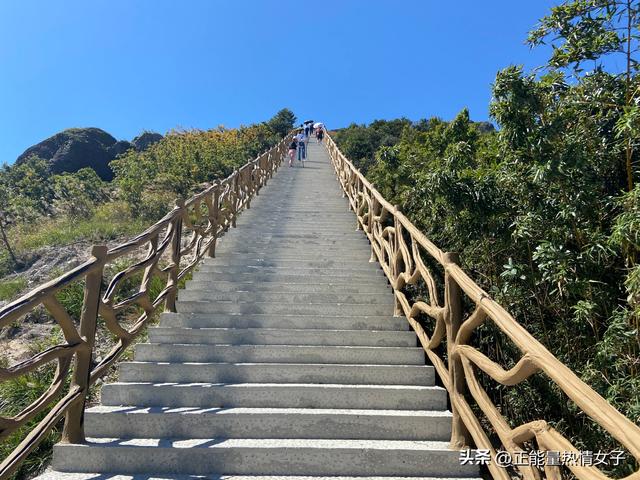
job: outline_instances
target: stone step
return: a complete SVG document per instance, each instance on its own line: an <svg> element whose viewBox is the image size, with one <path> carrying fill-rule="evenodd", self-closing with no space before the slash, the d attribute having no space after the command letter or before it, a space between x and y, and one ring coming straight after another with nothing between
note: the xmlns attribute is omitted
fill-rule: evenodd
<svg viewBox="0 0 640 480"><path fill-rule="evenodd" d="M96 476L101 480L363 480L363 477L343 476L286 476L280 475L276 476L264 475L206 475L206 476L190 474L151 474L138 475L110 473L99 474L95 473L80 473L58 472L51 470L47 470L36 478L39 480L96 480ZM445 480L434 477L418 477L414 476L410 477L386 476L382 477L378 476L367 476L366 480ZM449 477L446 480L463 480L459 477ZM481 480L479 477L474 480Z"/></svg>
<svg viewBox="0 0 640 480"><path fill-rule="evenodd" d="M371 251L369 243L355 246L350 246L346 245L342 247L332 244L321 245L317 244L313 245L302 243L296 245L283 242L267 244L250 244L244 243L236 245L230 245L219 242L216 247L216 259L232 258L236 256L268 258L272 256L287 256L295 258L325 260L323 259L336 260L344 259L347 260L359 259L363 262L369 262Z"/></svg>
<svg viewBox="0 0 640 480"><path fill-rule="evenodd" d="M206 271L207 267L231 267L236 266L262 268L284 268L289 270L308 269L343 269L355 271L361 270L370 271L380 271L379 263L370 263L366 260L358 259L354 260L345 258L337 259L326 258L322 259L304 258L289 258L273 257L254 258L247 256L234 258L226 255L225 257L212 259L205 259L199 266L199 270Z"/></svg>
<svg viewBox="0 0 640 480"><path fill-rule="evenodd" d="M417 337L413 331L378 331L342 330L281 329L251 328L243 329L221 328L177 328L155 327L148 330L149 341L156 343L228 344L233 345L243 344L262 345L303 345L354 346L394 346L417 347Z"/></svg>
<svg viewBox="0 0 640 480"><path fill-rule="evenodd" d="M316 384L244 383L240 384L184 383L117 382L103 385L101 392L101 404L110 406L123 405L170 407L193 407L210 408L215 407L284 408L374 409L395 410L445 410L447 406L446 390L437 386Z"/></svg>
<svg viewBox="0 0 640 480"><path fill-rule="evenodd" d="M226 265L222 262L219 264L212 263L199 266L197 272L208 273L245 274L266 276L267 275L299 275L307 276L309 280L316 278L323 281L323 277L344 277L348 279L363 277L370 277L373 281L388 280L381 268L377 263L365 263L358 268L350 268L341 266L337 264L326 267L296 267L292 265L282 265L277 266L269 265Z"/></svg>
<svg viewBox="0 0 640 480"><path fill-rule="evenodd" d="M231 244L266 245L273 244L326 245L339 245L343 244L347 246L358 247L365 245L370 245L364 233L355 229L355 221L353 227L353 231L340 235L324 235L318 232L302 232L295 235L291 233L284 234L257 232L250 235L246 232L241 232L237 230L230 230L228 235L223 236L220 243Z"/></svg>
<svg viewBox="0 0 640 480"><path fill-rule="evenodd" d="M125 382L179 382L183 383L198 382L221 383L271 383L294 384L304 383L364 385L435 385L435 376L433 367L424 365L372 365L350 364L272 363L190 363L144 362L122 362L119 366L119 380Z"/></svg>
<svg viewBox="0 0 640 480"><path fill-rule="evenodd" d="M218 261L232 261L247 260L247 263L258 261L300 261L305 262L309 261L318 262L346 262L369 263L370 255L369 248L365 249L360 248L346 253L338 251L334 248L328 249L321 251L317 249L309 249L305 248L292 251L285 247L277 250L269 249L265 249L261 251L250 252L246 251L228 251L222 256L215 259L204 259L204 263L214 263Z"/></svg>
<svg viewBox="0 0 640 480"><path fill-rule="evenodd" d="M332 206L337 209L341 207L347 208L348 202L347 198L342 198L342 193L337 185L327 185L326 183L318 188L313 188L313 186L307 186L304 192L292 184L285 182L281 184L274 182L271 189L261 191L259 197L260 203L254 202L255 207L242 213L250 213L253 208L260 208L266 213L271 212L271 208L289 211L303 210L313 212L316 214L325 214L324 219L329 218L323 208ZM300 201L293 203L286 197L297 196Z"/></svg>
<svg viewBox="0 0 640 480"><path fill-rule="evenodd" d="M238 329L251 328L332 330L385 330L408 331L410 327L405 317L379 316L356 316L352 317L336 316L282 315L235 315L213 314L194 314L172 313L162 313L160 319L160 326L165 327L210 328L233 328Z"/></svg>
<svg viewBox="0 0 640 480"><path fill-rule="evenodd" d="M331 219L335 218L338 225L350 224L355 226L355 216L348 208L348 204L320 205L316 207L289 207L275 204L272 208L254 203L251 209L243 213L237 220L237 225L245 225L247 226L261 222L265 222L265 224L277 224L281 226L287 223L296 223L299 221L316 221L319 225L323 226L334 223ZM275 220L265 219L265 217L275 217ZM261 197L260 201L266 200L266 197Z"/></svg>
<svg viewBox="0 0 640 480"><path fill-rule="evenodd" d="M356 294L364 294L393 295L393 290L384 282L377 282L374 284L354 284L349 282L337 283L322 283L320 279L316 282L303 284L299 283L257 282L225 282L213 280L206 281L198 280L190 280L186 282L185 290L207 290L213 293L232 293L236 292L259 293L275 292L296 294L297 293L321 293L326 294L333 293Z"/></svg>
<svg viewBox="0 0 640 480"><path fill-rule="evenodd" d="M272 241L286 241L328 243L334 240L340 241L345 240L349 240L354 243L358 243L367 242L366 236L362 232L357 230L355 222L350 226L339 230L327 231L318 230L318 229L305 228L298 230L286 230L255 228L251 227L237 228L230 232L230 236L245 238L249 244L255 241L264 241L268 239Z"/></svg>
<svg viewBox="0 0 640 480"><path fill-rule="evenodd" d="M170 344L144 343L135 346L134 359L138 361L154 362L219 362L242 363L250 362L271 363L307 363L346 364L421 365L425 365L425 354L421 348L393 347L314 346L228 345Z"/></svg>
<svg viewBox="0 0 640 480"><path fill-rule="evenodd" d="M362 276L369 275L375 278L375 276L382 277L384 276L383 272L377 263L363 263L356 267L344 266L337 264L326 266L304 266L296 267L292 265L283 263L274 265L270 264L266 265L256 264L242 264L226 265L224 261L219 261L221 262L202 264L198 267L198 271L202 272L223 273L231 273L272 274L294 272L299 275L318 276L344 276L349 277L353 275L358 276Z"/></svg>
<svg viewBox="0 0 640 480"><path fill-rule="evenodd" d="M366 235L362 232L355 229L355 223L354 221L352 234L338 237L334 236L312 235L297 236L287 235L276 235L271 233L259 235L255 235L248 237L245 232L240 232L235 229L231 229L223 236L219 240L222 245L232 245L236 247L240 247L245 244L250 245L282 245L289 246L302 245L333 246L343 246L347 248L359 248L370 245Z"/></svg>
<svg viewBox="0 0 640 480"><path fill-rule="evenodd" d="M290 304L267 302L235 302L218 302L182 300L179 293L176 308L179 313L259 314L275 314L290 315L355 316L359 315L366 316L381 316L385 315L392 316L394 312L393 304L347 303L342 304L330 303L302 304Z"/></svg>
<svg viewBox="0 0 640 480"><path fill-rule="evenodd" d="M355 284L369 284L383 286L388 284L387 278L382 275L373 274L363 275L314 275L302 274L295 271L291 272L286 271L276 272L259 271L254 273L247 272L243 273L224 272L196 271L193 275L193 280L212 281L229 281L245 283L252 282L258 283L265 282L298 283L298 284L313 283L325 283L334 284L338 283Z"/></svg>
<svg viewBox="0 0 640 480"><path fill-rule="evenodd" d="M394 304L392 295L388 294L381 295L377 293L360 293L356 294L342 293L292 293L270 292L213 292L206 288L197 289L190 285L190 288L179 291L180 302L189 301L230 302L239 303L268 303L291 304L363 304L392 305Z"/></svg>
<svg viewBox="0 0 640 480"><path fill-rule="evenodd" d="M293 221L291 220L287 223L295 223L295 225L286 225L286 221L280 222L271 222L267 223L261 222L248 222L245 224L238 224L235 228L239 234L258 234L262 232L271 235L284 235L295 234L329 236L348 234L357 234L355 217L348 221L341 221L328 224L320 224L312 220L304 221Z"/></svg>
<svg viewBox="0 0 640 480"><path fill-rule="evenodd" d="M319 229L281 230L270 232L266 232L259 229L244 229L242 230L236 229L233 233L243 238L249 243L253 243L256 241L264 241L264 239L269 239L273 241L287 241L291 240L306 241L323 240L327 242L348 240L357 241L366 241L365 236L361 231L356 230L354 221L353 229L346 229L338 231L323 231Z"/></svg>
<svg viewBox="0 0 640 480"><path fill-rule="evenodd" d="M209 438L214 437L237 438L264 438L349 439L434 440L449 441L451 432L451 413L447 411L358 410L354 409L247 408L209 408L179 407L175 408L118 406L98 406L87 410L85 417L85 432L91 437L148 438Z"/></svg>
<svg viewBox="0 0 640 480"><path fill-rule="evenodd" d="M341 214L348 211L348 199L341 197L342 193L338 189L323 193L324 196L335 194L337 198L331 202L324 202L322 198L309 202L303 202L291 203L281 197L292 195L291 189L286 185L279 185L271 184L273 193L266 190L261 191L259 197L252 204L252 208L242 213L248 216L252 215L254 210L259 211L262 217L269 216L275 213L300 213L302 218L306 218L306 214L313 215L317 217L325 219L330 218L334 213Z"/></svg>
<svg viewBox="0 0 640 480"><path fill-rule="evenodd" d="M375 440L272 439L229 439L221 438L199 439L176 439L172 438L148 439L88 438L86 444L59 444L54 447L53 468L60 471L85 471L143 473L147 472L162 473L224 474L301 475L371 475L478 476L478 467L460 464L457 451L449 450L447 442L429 441Z"/></svg>
<svg viewBox="0 0 640 480"><path fill-rule="evenodd" d="M350 226L355 225L355 217L352 212L348 211L345 204L344 210L338 208L329 216L324 212L313 212L309 209L302 216L301 212L291 212L285 211L276 216L265 218L268 209L261 209L255 208L239 217L237 221L237 228L247 226L280 227L287 224L294 224L297 226L303 226L314 225L320 228L331 228L337 226Z"/></svg>
<svg viewBox="0 0 640 480"><path fill-rule="evenodd" d="M253 215L243 215L238 219L236 228L240 228L253 227L281 229L285 228L302 230L305 227L313 227L320 229L334 230L343 227L350 227L355 224L355 216L350 212L345 209L341 214L332 214L330 218L325 214L313 216L307 214L303 216L299 213L292 213L284 212L274 218L267 218L256 210Z"/></svg>

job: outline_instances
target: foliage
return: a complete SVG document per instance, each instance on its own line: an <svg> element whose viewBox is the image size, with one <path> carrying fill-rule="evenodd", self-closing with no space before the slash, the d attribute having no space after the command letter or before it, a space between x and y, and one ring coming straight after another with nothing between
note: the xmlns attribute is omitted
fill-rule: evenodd
<svg viewBox="0 0 640 480"><path fill-rule="evenodd" d="M640 419L638 300L640 296L640 271L635 263L639 245L640 194L637 185L632 192L621 195L625 188L624 146L616 137L616 125L623 111L617 106L624 101L625 79L598 70L569 85L562 73L554 70L539 78L525 74L519 67L510 67L499 73L494 84L491 114L500 126L499 132L484 133L464 109L452 122L433 120L404 126L396 144L378 147L366 175L392 204L399 204L406 215L442 249L459 252L465 269L500 303L509 309L517 320L562 361L635 422ZM612 449L615 444L583 416L577 415L567 397L546 379L538 375L530 382L516 388L501 387L485 379L490 396L514 425L544 417L580 445ZM495 329L482 327L473 342L501 365L512 366L521 358L517 349ZM345 129L336 136L346 154L364 138L377 138L374 126Z"/></svg>
<svg viewBox="0 0 640 480"><path fill-rule="evenodd" d="M0 414L9 416L18 414L48 389L55 375L56 367L54 363L49 363L27 374L0 383ZM22 464L12 477L17 480L29 478L43 470L51 457L53 445L59 440L62 426L62 422L52 430ZM24 437L30 431L43 419L47 412L45 411L39 414L20 429L0 442L0 458L6 458L17 446ZM33 344L30 354L34 355L61 342L62 336L59 329L49 338ZM6 359L0 356L0 367L7 367ZM68 386L69 377L66 381Z"/></svg>
<svg viewBox="0 0 640 480"><path fill-rule="evenodd" d="M201 188L201 184L229 175L232 171L272 146L291 128L295 119L290 111L282 110L270 122L232 130L221 128L214 130L173 132L144 151L129 150L113 163L118 176L112 184L102 181L93 170L88 168L52 176L47 163L38 157L32 156L0 171L0 238L4 247L0 254L0 277L23 265L23 260L37 256L35 252L45 247L57 247L81 241L101 243L138 233L169 210L171 202L178 196L185 197ZM12 416L23 410L49 387L55 372L53 362L25 375L0 383L0 414ZM51 455L53 444L59 440L61 425L57 425L22 464L13 478L29 478L43 469ZM56 299L76 323L80 319L84 294L84 283L78 280L56 293ZM0 458L5 458L45 415L46 411L0 443ZM26 287L26 279L19 277L0 283L0 300L11 300ZM139 272L120 284L117 302L138 292L143 273ZM96 356L103 355L113 344L107 331L99 329L96 345ZM44 342L36 342L30 354L34 355L48 347L61 342L60 333L56 326L54 334ZM149 286L149 295L155 299L166 286L166 279L155 275ZM122 313L124 323L135 321L143 311L139 306ZM105 281L132 262L110 265L105 275ZM0 367L7 367L7 361L0 356ZM43 308L36 314L46 316ZM182 287L189 276L179 282ZM63 272L49 272L54 276Z"/></svg>
<svg viewBox="0 0 640 480"><path fill-rule="evenodd" d="M640 11L640 2L623 0L571 0L552 8L550 14L544 17L529 35L528 40L533 46L543 44L551 37L553 53L548 63L554 67L564 67L572 65L579 71L582 63L586 61L601 61L604 57L637 52L638 35L636 29Z"/></svg>
<svg viewBox="0 0 640 480"><path fill-rule="evenodd" d="M106 202L109 198L109 192L106 183L101 180L93 169L89 168L84 168L74 173L67 173L53 176L51 180L53 185L54 205L56 212L67 214L73 217L84 216L91 213L97 205Z"/></svg>
<svg viewBox="0 0 640 480"><path fill-rule="evenodd" d="M4 301L13 299L14 297L25 289L27 285L26 279L18 277L10 280L6 280L0 281L0 301Z"/></svg>
<svg viewBox="0 0 640 480"><path fill-rule="evenodd" d="M50 166L46 161L36 156L22 158L14 166L4 166L0 171L0 246L0 277L27 266L34 257L34 250L48 246L60 246L79 241L102 242L138 232L168 213L177 197L185 198L202 188L203 184L228 175L237 168L272 146L292 128L295 117L291 111L283 109L267 122L235 129L175 131L164 137L146 132L135 140L144 140L145 149L129 149L111 164L118 175L114 182L103 182L92 168L83 168L74 173L51 175ZM65 131L66 135L76 134L74 129Z"/></svg>
<svg viewBox="0 0 640 480"><path fill-rule="evenodd" d="M595 73L606 69L624 81L624 100L611 102L606 99L599 99L600 105L614 106L621 111L616 124L617 138L624 146L624 153L627 187L628 192L633 189L635 172L637 165L637 146L640 135L640 86L637 76L639 63L636 56L640 50L640 0L571 0L553 8L550 14L542 19L536 29L529 34L528 42L533 46L542 44L552 37L553 53L547 65L552 68L573 67L574 72L579 76L583 71L581 64L586 61L593 61ZM617 66L622 63L622 70Z"/></svg>
<svg viewBox="0 0 640 480"><path fill-rule="evenodd" d="M287 108L284 108L277 112L275 116L266 123L267 128L269 129L281 138L287 135L292 129L296 122L296 117L292 111Z"/></svg>
<svg viewBox="0 0 640 480"><path fill-rule="evenodd" d="M336 132L336 140L341 146L343 153L360 169L365 173L374 162L374 153L382 146L390 146L396 144L399 140L404 128L412 125L411 121L405 118L389 121L381 120L377 120L373 122L368 126L353 124L346 128Z"/></svg>
<svg viewBox="0 0 640 480"><path fill-rule="evenodd" d="M49 174L47 162L39 157L32 156L20 163L13 166L4 166L0 176L0 182L7 193L9 206L8 213L12 220L34 220L40 216L49 213L53 196L53 192L48 178Z"/></svg>
<svg viewBox="0 0 640 480"><path fill-rule="evenodd" d="M144 230L149 224L148 219L133 217L129 208L123 201L112 201L95 207L89 216L81 218L76 218L64 215L52 218L46 217L36 224L17 224L9 232L10 241L13 245L17 256L26 262L37 258L39 250L48 247L58 247L80 242L104 243L118 239L124 236L129 236L137 234ZM13 270L13 264L6 250L0 252L0 277L7 275Z"/></svg>
<svg viewBox="0 0 640 480"><path fill-rule="evenodd" d="M239 167L276 143L279 137L264 124L230 130L222 128L206 131L192 130L171 132L161 140L143 151L130 150L111 163L112 167L116 174L115 181L121 198L127 202L135 216L159 217L157 208L162 208L167 211L166 199L185 198L201 188L202 184L228 176L234 169ZM156 208L151 201L155 200L163 204Z"/></svg>

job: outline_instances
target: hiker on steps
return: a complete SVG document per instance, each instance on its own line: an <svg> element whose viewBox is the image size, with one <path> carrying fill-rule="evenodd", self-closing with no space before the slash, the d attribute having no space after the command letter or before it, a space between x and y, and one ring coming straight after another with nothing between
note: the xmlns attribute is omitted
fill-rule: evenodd
<svg viewBox="0 0 640 480"><path fill-rule="evenodd" d="M306 143L307 139L305 135L304 131L302 131L296 136L298 145L297 154L297 159L302 162L304 167L304 162L306 158Z"/></svg>
<svg viewBox="0 0 640 480"><path fill-rule="evenodd" d="M293 167L293 164L298 146L298 141L296 136L294 136L291 143L290 143L288 152L289 158L289 167Z"/></svg>

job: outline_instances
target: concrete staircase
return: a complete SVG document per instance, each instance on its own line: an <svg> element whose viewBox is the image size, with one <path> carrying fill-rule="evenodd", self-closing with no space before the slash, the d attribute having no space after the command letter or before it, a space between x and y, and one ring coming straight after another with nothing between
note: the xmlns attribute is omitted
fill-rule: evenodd
<svg viewBox="0 0 640 480"><path fill-rule="evenodd" d="M445 390L435 385L434 368L425 365L425 357L405 319L393 317L393 295L378 265L369 262L370 248L363 234L355 230L355 219L341 195L324 147L311 142L306 168L283 166L230 232L218 243L217 258L205 261L179 296L178 313L163 313L159 327L149 330L149 343L136 346L134 361L120 364L119 382L102 386L102 405L87 410L86 419L87 444L59 444L55 448L52 468L42 478L131 478L178 478L200 476L211 478L339 478L466 477L478 475L477 467L459 465L459 453L448 448L451 421Z"/></svg>

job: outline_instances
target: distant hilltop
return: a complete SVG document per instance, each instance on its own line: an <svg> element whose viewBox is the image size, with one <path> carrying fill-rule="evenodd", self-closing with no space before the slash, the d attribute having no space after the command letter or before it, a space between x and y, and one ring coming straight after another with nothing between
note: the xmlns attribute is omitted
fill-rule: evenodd
<svg viewBox="0 0 640 480"><path fill-rule="evenodd" d="M58 174L66 172L75 172L86 167L93 168L101 178L108 181L113 178L113 173L108 164L118 155L132 148L140 152L164 137L158 133L145 131L130 142L125 140L117 140L104 130L97 128L70 128L56 134L26 149L16 160L16 164L20 164L34 155L48 161L51 174Z"/></svg>

